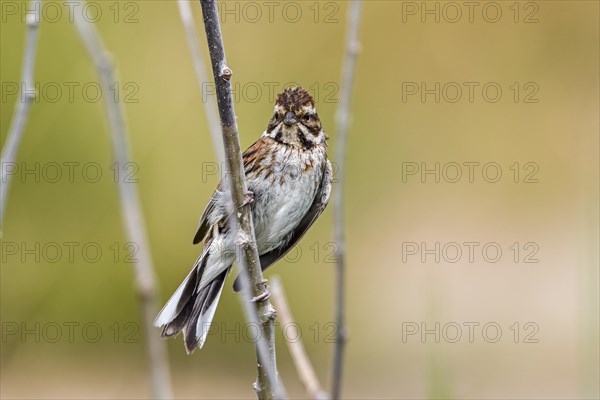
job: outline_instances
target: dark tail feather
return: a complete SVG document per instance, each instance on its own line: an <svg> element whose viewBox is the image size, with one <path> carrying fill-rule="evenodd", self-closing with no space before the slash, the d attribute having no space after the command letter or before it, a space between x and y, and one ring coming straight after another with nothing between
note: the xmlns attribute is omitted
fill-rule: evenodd
<svg viewBox="0 0 600 400"><path fill-rule="evenodd" d="M174 336L183 331L185 344L187 352L191 353L197 346L202 347L204 343L220 297L226 276L230 268L225 270L201 290L197 290L208 257L203 257L186 278L159 314L155 322L156 326L163 326L161 336L166 337Z"/></svg>
<svg viewBox="0 0 600 400"><path fill-rule="evenodd" d="M185 317L185 322L183 327L186 351L190 354L198 345L201 349L205 341L212 321L228 270L225 270L199 292L191 299L186 308L191 306L191 313Z"/></svg>
<svg viewBox="0 0 600 400"><path fill-rule="evenodd" d="M189 316L191 315L192 309L196 295L196 290L203 272L205 268L208 257L203 256L199 260L177 290L165 305L155 320L155 326L163 326L161 337L168 337L177 335L185 326Z"/></svg>
<svg viewBox="0 0 600 400"><path fill-rule="evenodd" d="M185 326L188 319L192 312L193 301L196 296L194 292L195 292L197 285L197 268L194 268L194 270L190 275L187 280L181 296L178 300L177 306L175 311L177 316L169 323L164 326L161 333L161 337L168 337L177 335Z"/></svg>

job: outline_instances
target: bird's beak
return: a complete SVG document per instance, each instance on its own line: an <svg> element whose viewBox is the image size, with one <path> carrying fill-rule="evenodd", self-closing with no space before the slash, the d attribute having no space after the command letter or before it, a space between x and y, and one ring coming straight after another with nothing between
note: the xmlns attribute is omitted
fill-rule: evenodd
<svg viewBox="0 0 600 400"><path fill-rule="evenodd" d="M293 112L289 111L290 112L287 112L284 118L284 124L288 126L291 126L297 123L297 120Z"/></svg>

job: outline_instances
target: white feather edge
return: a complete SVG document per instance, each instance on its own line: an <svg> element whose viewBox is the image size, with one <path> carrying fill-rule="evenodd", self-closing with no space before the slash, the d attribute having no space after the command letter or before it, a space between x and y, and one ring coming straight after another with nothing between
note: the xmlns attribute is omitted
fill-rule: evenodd
<svg viewBox="0 0 600 400"><path fill-rule="evenodd" d="M234 252L224 252L217 257L210 257L210 250L212 245L205 248L200 256L196 261L193 268L158 314L154 322L154 326L161 327L173 321L177 316L176 310L183 291L187 282L195 268L201 263L203 257L209 257L208 261L196 291L198 292L208 285L211 281L234 262ZM221 235L213 240L214 248L219 249L223 248L221 243L223 239ZM211 263L216 258L217 263ZM223 260L224 257L228 260Z"/></svg>
<svg viewBox="0 0 600 400"><path fill-rule="evenodd" d="M205 314L201 315L197 323L196 330L196 335L199 340L198 345L199 348L202 348L204 344L218 305L225 281L223 283L219 289L218 293L210 307L206 310Z"/></svg>
<svg viewBox="0 0 600 400"><path fill-rule="evenodd" d="M177 315L176 310L184 288L196 266L194 267L180 285L168 301L163 307L159 313L154 321L154 326L161 327L171 322L175 319Z"/></svg>

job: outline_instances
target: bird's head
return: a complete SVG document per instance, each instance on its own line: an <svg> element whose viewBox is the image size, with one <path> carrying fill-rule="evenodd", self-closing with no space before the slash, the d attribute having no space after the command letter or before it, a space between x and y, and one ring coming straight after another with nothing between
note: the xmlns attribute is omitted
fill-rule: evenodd
<svg viewBox="0 0 600 400"><path fill-rule="evenodd" d="M325 142L326 136L322 129L321 122L315 108L314 100L308 92L300 87L289 87L277 96L273 117L270 121L265 134L266 135L283 144L309 149L317 145Z"/></svg>

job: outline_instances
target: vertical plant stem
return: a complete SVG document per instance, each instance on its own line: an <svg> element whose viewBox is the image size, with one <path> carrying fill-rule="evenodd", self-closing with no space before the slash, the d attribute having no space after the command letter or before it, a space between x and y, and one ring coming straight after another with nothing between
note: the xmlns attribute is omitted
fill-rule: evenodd
<svg viewBox="0 0 600 400"><path fill-rule="evenodd" d="M334 212L335 240L337 245L336 260L336 292L335 299L336 341L333 360L332 399L340 399L345 345L347 338L347 333L345 323L345 226L344 213L344 188L345 160L352 90L356 65L356 60L360 46L358 40L360 20L362 4L361 0L353 0L349 5L345 54L342 69L342 75L340 95L340 100L336 114L336 144L335 159L338 165L338 186L334 193Z"/></svg>
<svg viewBox="0 0 600 400"><path fill-rule="evenodd" d="M21 88L5 144L0 155L0 236L1 238L5 210L11 177L15 170L13 164L16 158L19 147L21 141L31 105L36 96L33 76L35 63L35 59L38 37L41 7L41 0L30 0L30 10L26 15L25 22L27 27L25 48L21 74Z"/></svg>
<svg viewBox="0 0 600 400"><path fill-rule="evenodd" d="M258 374L254 387L259 399L285 398L286 394L278 378L276 363L274 326L275 312L267 298L255 303L256 307L249 301L251 296L258 297L267 290L266 282L263 277L257 249L253 223L250 208L244 205L248 191L246 182L235 114L230 80L232 75L231 69L227 66L217 7L215 0L200 0L216 89L218 109L221 123L227 179L234 207L230 221L233 232L237 232L237 243L242 253L238 263L238 267L244 287L243 292L247 299L243 302L248 322L252 324L258 323L261 328L260 336L256 343Z"/></svg>
<svg viewBox="0 0 600 400"><path fill-rule="evenodd" d="M313 367L306 353L300 335L294 340L286 340L287 345L300 379L304 385L310 398L316 400L324 400L328 399L327 394L323 391ZM293 317L289 308L283 287L278 277L273 277L271 281L271 291L273 300L278 311L278 315L283 323L284 329L295 324Z"/></svg>
<svg viewBox="0 0 600 400"><path fill-rule="evenodd" d="M118 179L118 187L122 216L127 239L138 248L137 261L134 265L135 284L141 307L146 345L149 359L153 397L159 399L172 399L172 392L165 344L154 331L153 322L156 311L156 285L152 261L147 238L145 224L136 187L122 179ZM103 93L110 94L110 87L117 82L113 64L94 25L84 19L82 13L75 13L75 23L86 49L96 68ZM118 169L124 168L131 163L130 149L124 112L120 101L116 101L110 96L103 96L112 139L114 157Z"/></svg>
<svg viewBox="0 0 600 400"><path fill-rule="evenodd" d="M224 164L223 145L219 120L219 116L217 112L217 105L213 96L205 96L205 89L210 82L205 66L198 39L198 35L191 7L189 0L178 0L178 6L190 50L192 56L192 60L206 115L213 144L219 167L222 168Z"/></svg>

